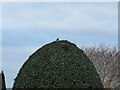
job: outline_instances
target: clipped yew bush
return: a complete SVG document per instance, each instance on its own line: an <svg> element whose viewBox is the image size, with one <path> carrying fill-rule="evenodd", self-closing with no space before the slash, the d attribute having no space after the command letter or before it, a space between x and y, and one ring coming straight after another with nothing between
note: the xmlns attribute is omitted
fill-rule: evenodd
<svg viewBox="0 0 120 90"><path fill-rule="evenodd" d="M55 41L51 43L45 45L41 48L31 55L21 68L15 80L13 87L13 89L20 88L103 88L103 85L99 76L93 64L82 50L80 49L74 44L66 40L62 40L60 41Z"/></svg>
<svg viewBox="0 0 120 90"><path fill-rule="evenodd" d="M5 77L3 71L0 73L0 90L7 90L6 87L5 81Z"/></svg>

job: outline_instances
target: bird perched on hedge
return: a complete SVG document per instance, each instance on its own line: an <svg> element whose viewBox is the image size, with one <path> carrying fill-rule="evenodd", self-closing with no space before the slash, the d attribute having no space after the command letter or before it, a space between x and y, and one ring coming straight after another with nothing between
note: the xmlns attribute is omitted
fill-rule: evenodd
<svg viewBox="0 0 120 90"><path fill-rule="evenodd" d="M57 38L56 41L59 41L59 38Z"/></svg>

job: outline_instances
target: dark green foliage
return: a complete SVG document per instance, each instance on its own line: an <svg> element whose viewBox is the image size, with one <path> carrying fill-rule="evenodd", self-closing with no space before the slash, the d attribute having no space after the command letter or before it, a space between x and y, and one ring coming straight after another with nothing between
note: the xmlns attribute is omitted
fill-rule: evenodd
<svg viewBox="0 0 120 90"><path fill-rule="evenodd" d="M0 75L0 82L1 86L0 84L0 89L5 90L6 90L5 79L5 77L3 71L2 72Z"/></svg>
<svg viewBox="0 0 120 90"><path fill-rule="evenodd" d="M2 76L0 72L0 90L2 89Z"/></svg>
<svg viewBox="0 0 120 90"><path fill-rule="evenodd" d="M79 49L76 45L65 40L60 40L62 41L56 41L48 44L39 49L29 57L29 58L24 64L20 70L15 80L13 88L103 88L103 86L99 76L95 68L92 63L82 50Z"/></svg>

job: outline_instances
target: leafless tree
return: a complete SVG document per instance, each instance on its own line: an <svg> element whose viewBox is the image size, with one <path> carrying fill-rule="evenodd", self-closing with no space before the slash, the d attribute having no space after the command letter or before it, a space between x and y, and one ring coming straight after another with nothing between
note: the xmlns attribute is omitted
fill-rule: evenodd
<svg viewBox="0 0 120 90"><path fill-rule="evenodd" d="M120 81L119 76L120 78L120 73L118 69L120 68L119 63L120 65L120 61L118 60L120 57L120 51L117 51L119 50L115 47L109 47L108 45L108 47L104 45L102 45L98 46L86 47L82 46L82 48L85 52L87 55L91 60L96 68L96 69L100 76L105 88L115 88L120 87Z"/></svg>

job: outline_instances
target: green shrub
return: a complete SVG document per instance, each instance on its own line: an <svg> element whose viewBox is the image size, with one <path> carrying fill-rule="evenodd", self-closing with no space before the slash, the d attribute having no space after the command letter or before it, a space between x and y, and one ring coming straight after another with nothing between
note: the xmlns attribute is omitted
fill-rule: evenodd
<svg viewBox="0 0 120 90"><path fill-rule="evenodd" d="M81 49L80 49L74 44L65 40L61 40L61 41L54 42L47 44L41 48L39 49L29 57L29 58L24 64L20 70L15 80L13 87L13 89L18 88L103 88L103 86L99 76L93 64Z"/></svg>
<svg viewBox="0 0 120 90"><path fill-rule="evenodd" d="M6 90L5 77L3 71L0 73L0 90Z"/></svg>

